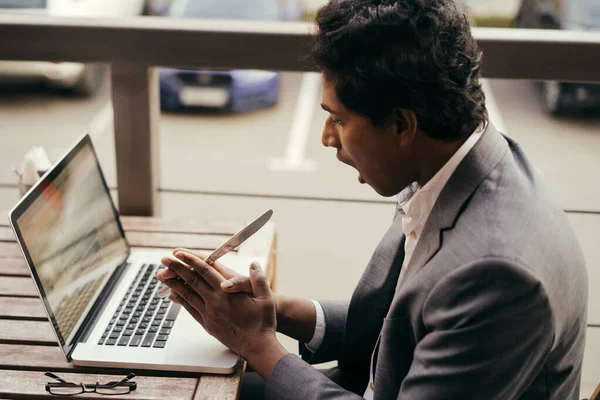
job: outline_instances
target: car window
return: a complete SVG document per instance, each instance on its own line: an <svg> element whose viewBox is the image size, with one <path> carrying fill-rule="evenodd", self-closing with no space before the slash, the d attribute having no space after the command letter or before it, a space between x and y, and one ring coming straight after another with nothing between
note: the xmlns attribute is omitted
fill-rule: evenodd
<svg viewBox="0 0 600 400"><path fill-rule="evenodd" d="M201 18L214 19L254 20L272 21L277 20L278 12L276 0L256 0L252 1L248 0L175 0L172 5L170 10L169 15L173 17Z"/></svg>
<svg viewBox="0 0 600 400"><path fill-rule="evenodd" d="M578 0L574 1L565 1L565 11L567 23L569 25L575 25L580 28L587 28L591 29L600 28L600 1L596 0Z"/></svg>
<svg viewBox="0 0 600 400"><path fill-rule="evenodd" d="M0 9L31 9L46 8L46 0L0 0Z"/></svg>

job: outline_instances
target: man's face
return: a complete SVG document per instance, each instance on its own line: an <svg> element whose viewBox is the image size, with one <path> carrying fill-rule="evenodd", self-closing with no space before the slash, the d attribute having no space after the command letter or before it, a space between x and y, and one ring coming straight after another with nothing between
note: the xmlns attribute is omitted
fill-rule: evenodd
<svg viewBox="0 0 600 400"><path fill-rule="evenodd" d="M347 110L338 98L335 89L335 80L323 79L323 85L322 108L329 113L322 132L322 142L324 146L336 148L337 152L337 157L340 161L353 167L358 171L358 178L361 183L367 183L378 193L383 196L392 196L398 193L405 187L411 183L409 166L410 150L404 145L396 122L392 119L390 123L380 127L374 125L366 116Z"/></svg>

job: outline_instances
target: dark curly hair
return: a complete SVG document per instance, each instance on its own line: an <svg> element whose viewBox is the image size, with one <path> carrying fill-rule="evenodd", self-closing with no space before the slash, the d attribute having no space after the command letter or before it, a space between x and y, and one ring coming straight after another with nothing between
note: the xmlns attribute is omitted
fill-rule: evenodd
<svg viewBox="0 0 600 400"><path fill-rule="evenodd" d="M465 138L487 119L484 94L479 79L482 54L471 34L470 25L465 15L459 12L453 0L331 0L317 12L312 57L327 79L335 78L337 96L348 109L367 116L376 126L389 122L394 108L410 109L415 113L420 127L425 134L436 139L450 141Z"/></svg>

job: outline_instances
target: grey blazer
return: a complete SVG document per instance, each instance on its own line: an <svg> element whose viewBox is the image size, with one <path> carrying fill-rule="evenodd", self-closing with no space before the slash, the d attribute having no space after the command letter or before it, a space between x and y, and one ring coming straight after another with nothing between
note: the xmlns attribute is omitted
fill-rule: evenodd
<svg viewBox="0 0 600 400"><path fill-rule="evenodd" d="M561 207L548 192L535 169L529 162L518 144L500 134L490 124L479 141L458 167L442 191L425 225L402 284L395 290L404 255L400 217L396 219L375 251L356 289L350 302L323 302L327 333L317 353L311 354L301 345L303 360L291 353L280 360L267 381L266 397L274 399L358 399L364 394L369 378L371 356L381 335L375 354L374 399L426 400L447 399L548 399L559 400L578 399L585 338L588 287L586 269L581 249ZM320 363L338 359L338 367L320 372L307 363Z"/></svg>

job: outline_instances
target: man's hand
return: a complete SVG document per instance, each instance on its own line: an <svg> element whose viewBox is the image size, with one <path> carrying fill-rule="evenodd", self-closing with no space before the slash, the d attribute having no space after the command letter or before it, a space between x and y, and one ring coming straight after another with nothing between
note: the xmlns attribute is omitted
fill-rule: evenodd
<svg viewBox="0 0 600 400"><path fill-rule="evenodd" d="M304 299L281 295L282 294L274 294L274 298L277 318L277 331L302 342L308 342L312 337L315 327L316 315L314 307L311 301ZM215 262L210 264L215 270L221 274L224 279L220 284L221 290L230 293L244 293L253 294L251 282L249 277L242 275L218 262ZM157 273L157 278L162 281L179 277L176 273L168 269L164 269ZM173 252L174 257L178 252L183 252L191 254L202 260L206 259L205 255L194 253L188 249L180 248L176 248Z"/></svg>
<svg viewBox="0 0 600 400"><path fill-rule="evenodd" d="M222 275L225 280L221 284L221 289L230 293L236 293L243 292L252 294L252 288L249 276L242 275L218 262L215 262L210 264L214 269ZM167 268L166 270L160 271L156 276L164 281L170 279L176 278L177 274ZM176 248L173 252L174 257L177 252L186 252L194 255L204 261L206 257L205 255L196 253L184 248Z"/></svg>
<svg viewBox="0 0 600 400"><path fill-rule="evenodd" d="M171 271L162 271L156 276L172 289L171 299L182 305L205 329L209 333L233 351L245 358L254 369L266 379L279 359L287 353L275 337L276 319L274 298L265 275L258 263L253 263L249 268L251 293L227 293L221 289L226 279L222 276L223 271L230 276L231 270L227 271L221 265L219 271L191 252L182 250L174 252L176 258L166 257L160 261ZM172 279L173 273L183 280Z"/></svg>

